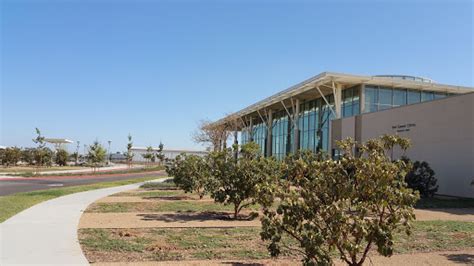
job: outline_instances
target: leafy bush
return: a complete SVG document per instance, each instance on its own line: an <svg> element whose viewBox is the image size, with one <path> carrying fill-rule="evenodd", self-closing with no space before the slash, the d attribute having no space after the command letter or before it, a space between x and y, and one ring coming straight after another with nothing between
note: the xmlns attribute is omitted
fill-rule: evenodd
<svg viewBox="0 0 474 266"><path fill-rule="evenodd" d="M268 248L272 256L278 256L286 246L281 242L283 235L297 241L299 245L287 248L288 252L297 251L304 256L304 263L308 265L325 265L332 264L331 252L335 250L339 253L340 258L350 265L362 265L371 247L376 246L379 253L385 256L393 255L394 232L402 227L408 235L411 228L410 223L414 218L413 206L418 198L417 193L408 188L403 178L408 168L402 160L392 161L385 153L396 145L405 150L409 145L408 140L395 137L370 140L361 146L349 139L339 143L342 153L340 160L325 159L321 160L316 156L296 156L285 162L288 178L280 181L272 189L276 200L265 202L261 238L270 241ZM352 153L358 147L357 154Z"/></svg>
<svg viewBox="0 0 474 266"><path fill-rule="evenodd" d="M38 166L51 166L53 157L53 151L50 149L46 147L37 147L39 148L35 148L33 152L34 160L35 164Z"/></svg>
<svg viewBox="0 0 474 266"><path fill-rule="evenodd" d="M61 166L65 166L67 163L69 155L67 151L63 149L59 149L58 151L57 149L55 160L56 164Z"/></svg>
<svg viewBox="0 0 474 266"><path fill-rule="evenodd" d="M264 158L261 153L257 143L251 142L242 146L239 157L235 159L233 151L230 149L218 152L214 152L209 155L210 166L212 170L212 174L216 182L216 190L211 193L215 201L226 205L230 204L234 205L234 219L238 218L238 215L242 209L251 205L262 199L259 195L268 195L268 193L263 193L263 190L275 183L275 177L279 176L278 172L279 168L277 162L271 158Z"/></svg>
<svg viewBox="0 0 474 266"><path fill-rule="evenodd" d="M191 155L181 154L176 157L172 164L167 166L166 170L169 175L174 177L173 181L176 185L178 187L182 189L187 193L196 192L199 196L201 200L205 194L206 194L212 190L211 186L212 180L211 172L205 158L195 155Z"/></svg>
<svg viewBox="0 0 474 266"><path fill-rule="evenodd" d="M94 170L95 171L97 167L98 167L105 162L106 156L106 151L98 141L95 141L89 148L89 150L87 156L87 160L88 162Z"/></svg>
<svg viewBox="0 0 474 266"><path fill-rule="evenodd" d="M431 168L428 163L424 161L420 162L421 161L415 161L411 169L405 177L405 180L409 188L419 191L421 197L426 198L433 197L437 191L439 187L437 184L437 180L435 176L435 172Z"/></svg>
<svg viewBox="0 0 474 266"><path fill-rule="evenodd" d="M29 165L33 165L34 163L34 155L35 149L33 148L26 148L22 150L22 156L21 160Z"/></svg>
<svg viewBox="0 0 474 266"><path fill-rule="evenodd" d="M20 161L21 157L21 149L17 147L9 147L5 149L2 149L1 152L1 161L2 165L8 166L15 165Z"/></svg>

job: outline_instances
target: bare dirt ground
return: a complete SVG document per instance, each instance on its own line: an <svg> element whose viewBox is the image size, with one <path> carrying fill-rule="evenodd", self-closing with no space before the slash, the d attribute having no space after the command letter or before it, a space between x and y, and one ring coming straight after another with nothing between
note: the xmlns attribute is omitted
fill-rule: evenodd
<svg viewBox="0 0 474 266"><path fill-rule="evenodd" d="M197 200L193 198L188 196L174 196L152 197L148 197L128 196L115 196L111 197L105 197L95 202L100 203L108 203L129 202L154 202L162 200L169 200L191 201L195 201ZM200 202L212 202L215 200L206 198L205 199L201 199Z"/></svg>
<svg viewBox="0 0 474 266"><path fill-rule="evenodd" d="M226 212L117 212L103 213L87 212L82 215L79 225L79 229L92 228L157 228L222 228L257 227L262 226L259 219L237 221L229 219L230 213ZM376 255L371 256L370 260L366 261L365 265L382 265L386 266L397 265L474 265L474 248L466 250L402 254L398 254L388 258ZM275 260L270 259L248 260L242 259L230 260L192 260L160 261L145 261L139 256L135 262L103 262L93 263L93 265L102 265L106 266L127 265L147 266L152 265L278 265L296 265L301 263L298 259L286 258ZM196 196L179 194L168 196L145 196L150 190L137 189L110 196L97 201L101 203L112 203L133 202L138 203L180 201L196 201ZM415 209L416 219L420 221L442 220L474 222L474 208L466 208L462 209ZM122 259L112 258L106 259L99 254L97 260L113 261ZM347 265L341 261L336 261L336 265ZM210 202L209 197L198 202ZM246 215L251 212L244 212L241 214ZM88 255L93 257L92 252Z"/></svg>
<svg viewBox="0 0 474 266"><path fill-rule="evenodd" d="M373 256L364 264L371 265L395 266L404 265L420 265L433 266L456 265L474 265L474 249L469 250L436 252L409 254L394 255L391 257ZM147 262L119 263L94 263L91 265L104 266L117 266L121 265L126 266L150 266L161 265L165 266L172 265L191 265L195 266L212 265L296 265L301 263L297 260L287 260L279 259L275 260L269 259L264 260L204 260L182 261ZM341 261L334 261L337 266L347 265Z"/></svg>
<svg viewBox="0 0 474 266"><path fill-rule="evenodd" d="M421 221L439 220L454 221L461 221L474 222L474 208L452 208L448 209L415 209L416 220Z"/></svg>
<svg viewBox="0 0 474 266"><path fill-rule="evenodd" d="M258 218L250 221L244 220L237 221L228 219L229 213L223 213L210 212L206 213L185 213L161 212L159 213L84 213L80 219L79 228L149 228L153 227L160 228L197 227L237 227L260 226L260 222Z"/></svg>

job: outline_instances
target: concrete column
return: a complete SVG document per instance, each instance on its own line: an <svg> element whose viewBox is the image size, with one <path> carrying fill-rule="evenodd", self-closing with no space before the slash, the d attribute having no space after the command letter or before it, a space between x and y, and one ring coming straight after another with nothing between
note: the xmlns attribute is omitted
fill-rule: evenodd
<svg viewBox="0 0 474 266"><path fill-rule="evenodd" d="M300 137L299 130L299 119L300 107L300 103L299 99L296 99L295 102L295 107L293 110L294 127L293 144L293 154L294 154L298 151L299 147L299 135Z"/></svg>
<svg viewBox="0 0 474 266"><path fill-rule="evenodd" d="M234 149L235 147L234 154L234 158L237 159L238 157L239 152L238 141L238 132L236 129L233 134L234 134Z"/></svg>
<svg viewBox="0 0 474 266"><path fill-rule="evenodd" d="M335 109L336 119L338 119L342 117L342 85L337 83L336 82L335 87L334 99Z"/></svg>
<svg viewBox="0 0 474 266"><path fill-rule="evenodd" d="M234 144L238 144L238 132L236 129L233 134L234 134Z"/></svg>
<svg viewBox="0 0 474 266"><path fill-rule="evenodd" d="M365 84L361 84L359 92L359 113L362 114L365 112Z"/></svg>
<svg viewBox="0 0 474 266"><path fill-rule="evenodd" d="M250 143L251 142L254 140L253 131L253 119L254 118L250 117L249 130L248 129Z"/></svg>
<svg viewBox="0 0 474 266"><path fill-rule="evenodd" d="M266 156L268 157L272 156L272 127L273 121L272 110L268 110L267 125L267 129L266 148Z"/></svg>

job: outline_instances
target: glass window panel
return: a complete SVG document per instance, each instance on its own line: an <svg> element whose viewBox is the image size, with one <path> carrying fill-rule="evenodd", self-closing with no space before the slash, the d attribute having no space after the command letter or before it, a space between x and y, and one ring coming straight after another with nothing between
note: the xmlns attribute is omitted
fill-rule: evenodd
<svg viewBox="0 0 474 266"><path fill-rule="evenodd" d="M365 93L365 112L370 112L377 111L376 104L378 100L377 99L377 92L376 88L370 87L366 87L364 91Z"/></svg>
<svg viewBox="0 0 474 266"><path fill-rule="evenodd" d="M421 94L421 99L422 103L424 101L429 101L434 99L434 94L433 92L429 92L423 91Z"/></svg>
<svg viewBox="0 0 474 266"><path fill-rule="evenodd" d="M353 109L352 111L353 105L352 103L348 104L345 104L344 108L343 109L343 117L348 117L353 115Z"/></svg>
<svg viewBox="0 0 474 266"><path fill-rule="evenodd" d="M315 124L314 113L313 113L307 118L309 119L309 123L308 130L314 130L315 128Z"/></svg>
<svg viewBox="0 0 474 266"><path fill-rule="evenodd" d="M437 99L443 98L447 96L446 95L445 93L434 93L434 98Z"/></svg>
<svg viewBox="0 0 474 266"><path fill-rule="evenodd" d="M388 88L380 88L378 98L379 96L379 110L382 110L387 109L392 107L392 89Z"/></svg>
<svg viewBox="0 0 474 266"><path fill-rule="evenodd" d="M406 105L407 103L407 94L406 90L396 89L394 89L393 92L393 106L399 106Z"/></svg>
<svg viewBox="0 0 474 266"><path fill-rule="evenodd" d="M354 88L353 97L353 106L352 110L353 115L355 115L359 114L360 109L359 104L360 106L359 91L359 87L355 87L357 88Z"/></svg>
<svg viewBox="0 0 474 266"><path fill-rule="evenodd" d="M407 100L408 104L418 103L422 100L421 99L420 91L418 91L408 90Z"/></svg>

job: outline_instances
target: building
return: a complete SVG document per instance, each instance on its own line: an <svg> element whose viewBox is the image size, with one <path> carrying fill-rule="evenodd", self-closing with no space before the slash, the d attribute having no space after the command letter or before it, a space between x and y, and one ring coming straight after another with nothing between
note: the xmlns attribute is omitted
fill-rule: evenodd
<svg viewBox="0 0 474 266"><path fill-rule="evenodd" d="M437 174L440 186L439 193L453 196L474 197L474 188L469 185L474 176L474 150L473 88L437 83L430 79L411 76L394 75L366 76L324 72L228 116L214 123L233 125L232 131L240 132L241 144L251 141L258 143L265 156L274 156L279 159L299 149L306 149L314 151L325 151L332 154L338 153L334 141L350 136L357 140L362 141L388 133L402 135L412 139L413 145L407 155L415 160L424 160L430 163Z"/></svg>

